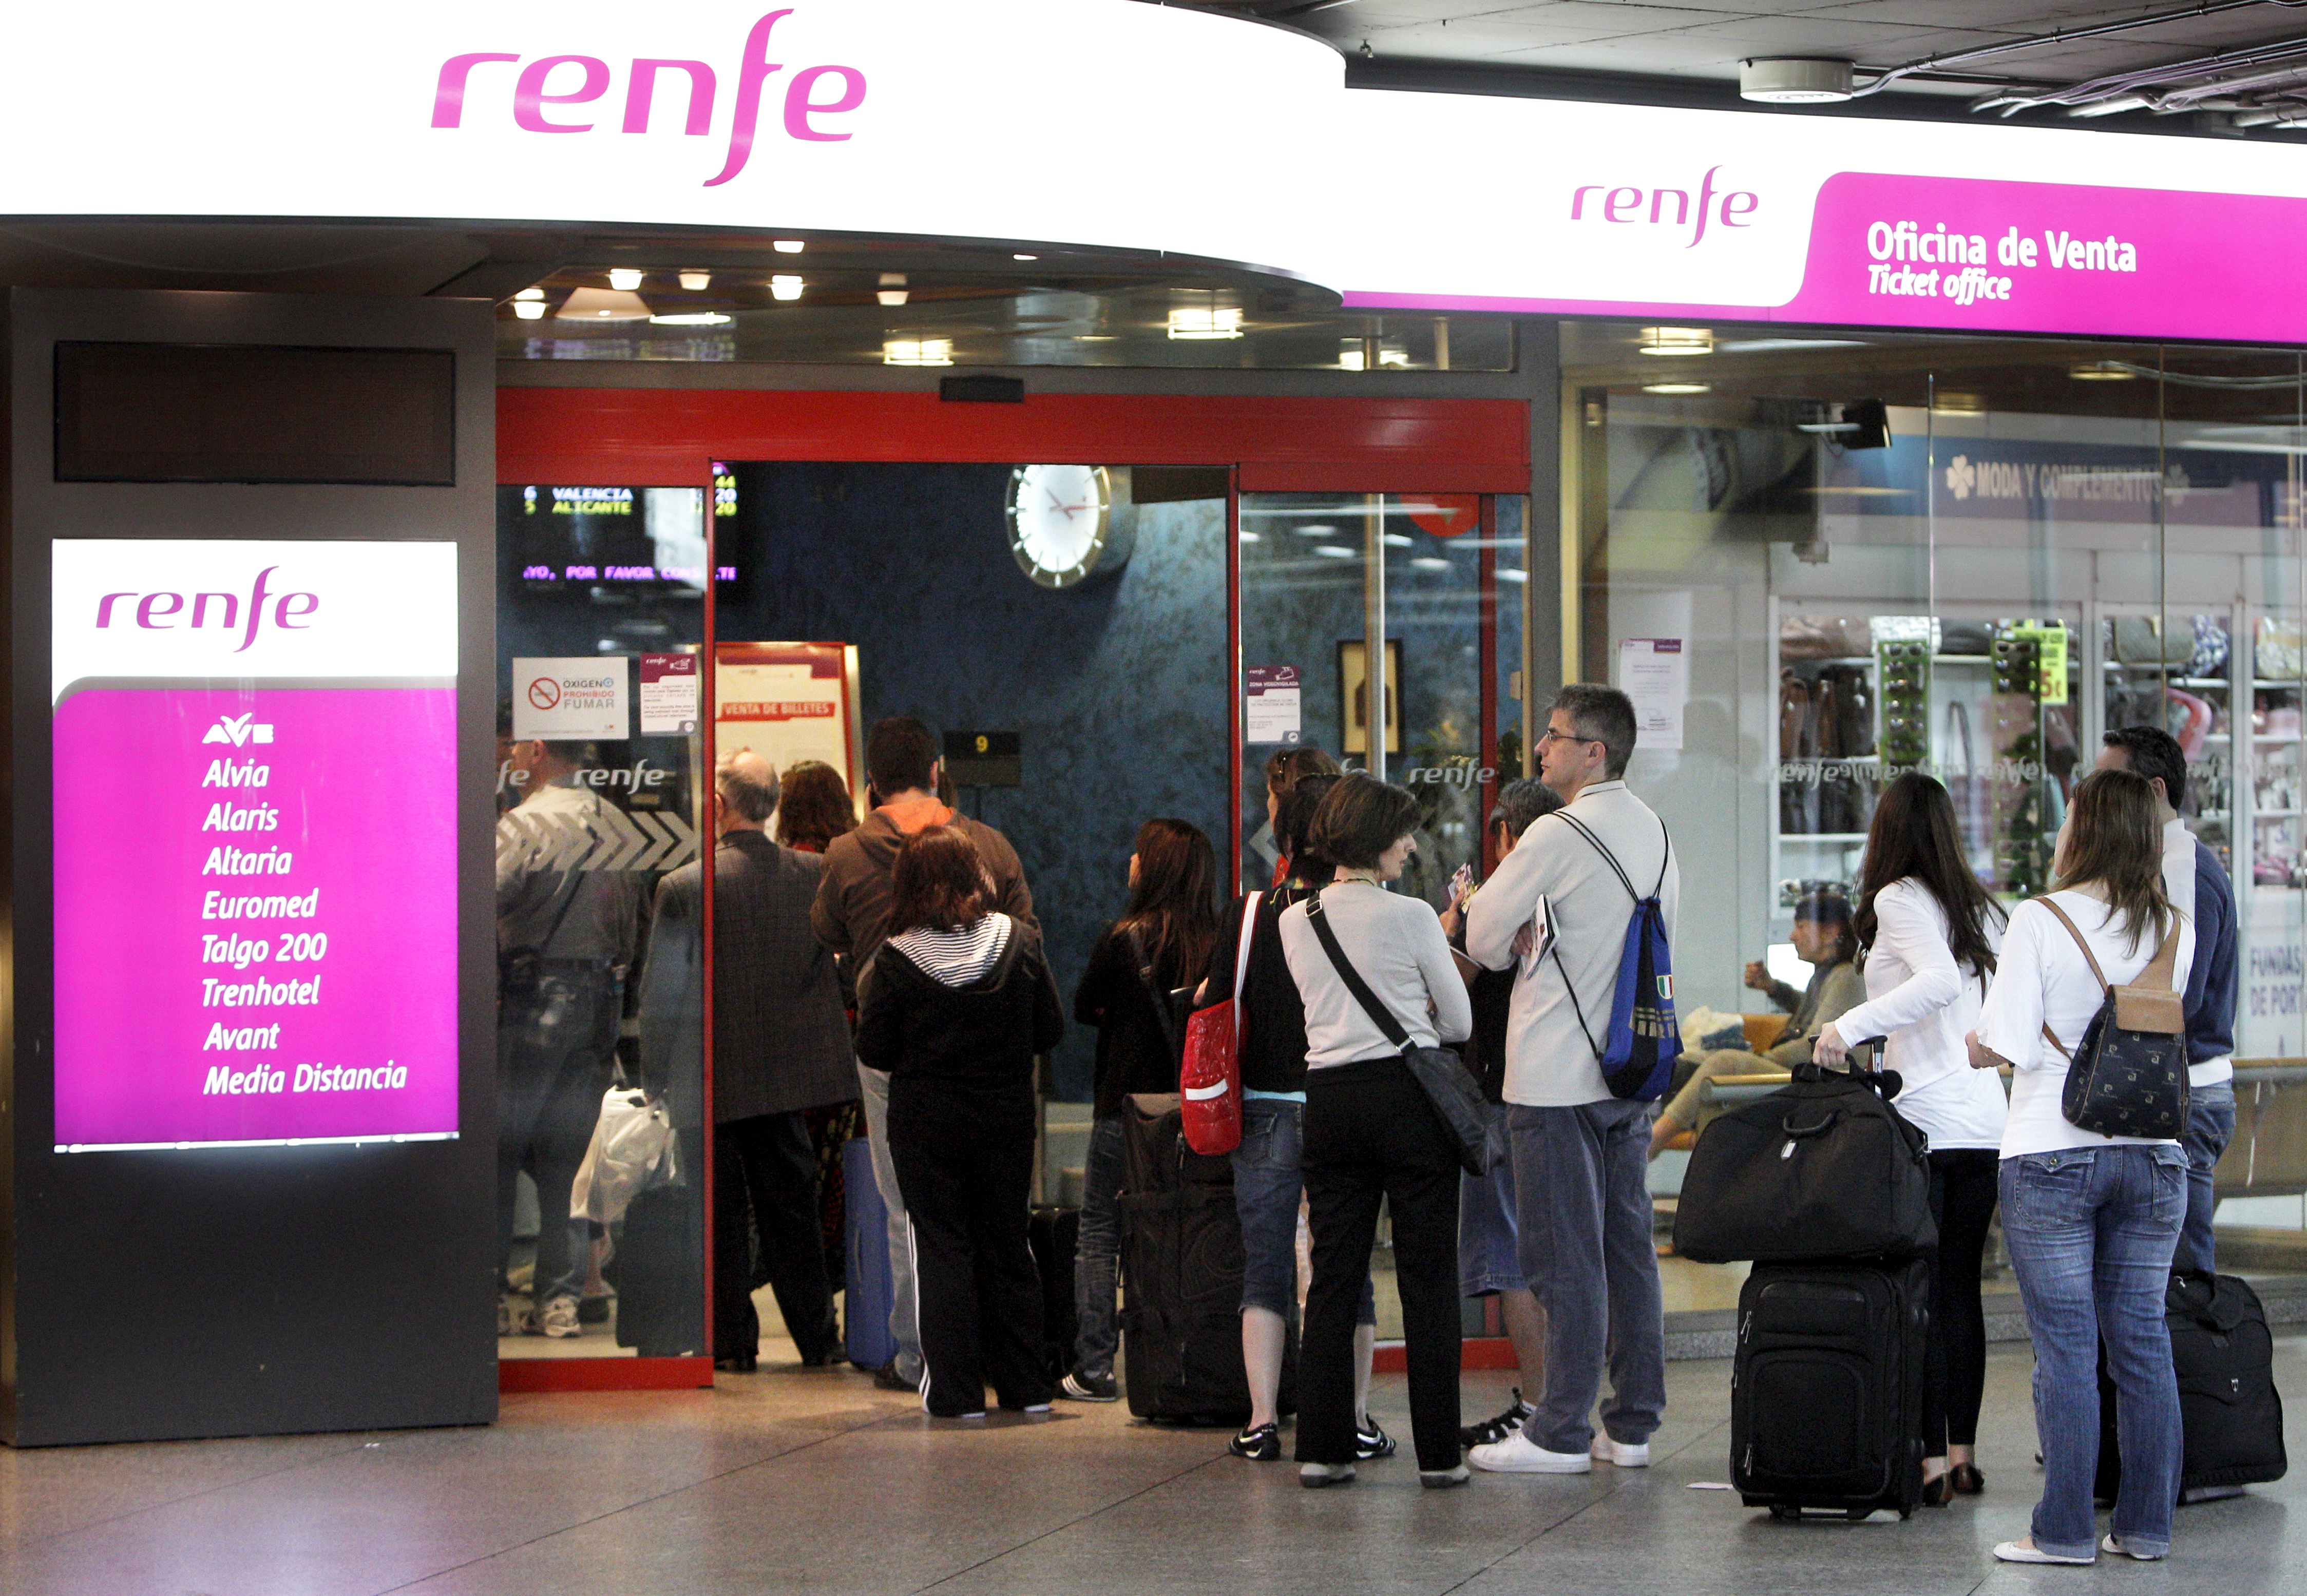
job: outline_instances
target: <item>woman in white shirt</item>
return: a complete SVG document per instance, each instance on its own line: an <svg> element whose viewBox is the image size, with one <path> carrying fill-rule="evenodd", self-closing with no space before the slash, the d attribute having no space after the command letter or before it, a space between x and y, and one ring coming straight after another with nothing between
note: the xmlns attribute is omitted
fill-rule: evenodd
<svg viewBox="0 0 2307 1596"><path fill-rule="evenodd" d="M2005 916L1970 871L1949 795L1938 780L1909 771L1883 789L1870 828L1861 897L1853 925L1862 948L1867 999L1823 1028L1814 1049L1817 1063L1839 1066L1850 1043L1887 1037L1878 1067L1896 1071L1903 1081L1896 1106L1928 1137L1931 1208L1940 1235L1924 1392L1925 1501L1939 1507L1984 1489L1973 1453L1984 1379L1985 1340L1980 1284L1985 1246L1996 1206L1997 1165L2007 1107L1998 1075L1970 1070L1965 1038L1977 1023L2001 941Z"/></svg>
<svg viewBox="0 0 2307 1596"><path fill-rule="evenodd" d="M2079 785L2057 863L2059 890L2013 912L1973 1045L1972 1063L1982 1070L2007 1062L2015 1072L1999 1174L2004 1233L2035 1345L2037 1425L2046 1475L2029 1536L1994 1549L2005 1562L2091 1563L2097 1549L2150 1561L2167 1554L2181 1464L2181 1418L2164 1307L2168 1275L2187 1199L2185 1156L2175 1140L2105 1136L2071 1124L2061 1109L2065 1077L2110 985L2131 984L2145 971L2167 937L2178 940L2170 983L2183 992L2193 953L2193 931L2164 896L2159 826L2150 784L2130 771L2098 771ZM2122 1483L2108 1536L2095 1548L2092 1494L2100 1428L2097 1353L2101 1338L2121 1402Z"/></svg>
<svg viewBox="0 0 2307 1596"><path fill-rule="evenodd" d="M1460 1311L1456 1265L1460 1168L1454 1139L1404 1058L1341 976L1311 917L1317 910L1348 965L1414 1046L1462 1040L1471 1033L1471 1007L1434 910L1421 900L1385 891L1413 851L1419 804L1407 790L1356 772L1341 779L1324 798L1311 824L1312 850L1336 865L1334 883L1283 912L1278 924L1289 970L1304 1001L1307 1042L1303 1165L1312 1233L1312 1269L1301 1344L1296 1453L1304 1485L1316 1488L1352 1480L1356 1449L1354 1332L1382 1198L1389 1207L1403 1315L1411 1426L1422 1485L1440 1488L1465 1482L1459 1430Z"/></svg>

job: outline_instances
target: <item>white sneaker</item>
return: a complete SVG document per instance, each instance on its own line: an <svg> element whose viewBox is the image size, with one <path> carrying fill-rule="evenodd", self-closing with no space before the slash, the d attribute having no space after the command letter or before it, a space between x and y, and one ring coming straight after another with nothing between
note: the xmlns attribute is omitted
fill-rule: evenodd
<svg viewBox="0 0 2307 1596"><path fill-rule="evenodd" d="M1650 1463L1650 1448L1648 1444L1628 1444L1617 1442L1604 1432L1597 1432L1591 1449L1591 1456L1595 1460L1609 1463L1617 1467L1627 1468L1647 1467Z"/></svg>
<svg viewBox="0 0 2307 1596"><path fill-rule="evenodd" d="M539 1333L549 1338L573 1338L581 1336L584 1332L579 1318L579 1302L576 1297L564 1295L553 1298L546 1302L538 1319Z"/></svg>
<svg viewBox="0 0 2307 1596"><path fill-rule="evenodd" d="M1553 1452L1538 1446L1519 1431L1505 1439L1473 1448L1468 1456L1472 1466L1488 1472L1565 1474L1582 1474L1591 1472L1592 1459L1588 1454Z"/></svg>

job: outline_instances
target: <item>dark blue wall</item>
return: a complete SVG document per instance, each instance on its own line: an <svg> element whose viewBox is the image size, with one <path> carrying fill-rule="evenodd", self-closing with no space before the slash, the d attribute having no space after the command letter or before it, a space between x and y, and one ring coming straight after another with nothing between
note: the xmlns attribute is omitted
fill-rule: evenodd
<svg viewBox="0 0 2307 1596"><path fill-rule="evenodd" d="M1022 736L1024 786L961 794L964 808L1006 833L1022 857L1067 1003L1095 938L1125 905L1127 863L1136 825L1157 814L1185 818L1210 833L1222 860L1227 815L1228 738L1223 501L1204 500L1136 508L1135 551L1119 576L1055 593L1030 582L1009 552L1004 515L1008 466L856 464L765 464L738 467L738 516L720 524L725 564L733 552L745 573L739 592L721 599L717 633L726 640L836 640L859 645L865 720L913 713L936 730L1015 730ZM1094 1035L1070 1033L1057 1056L1059 1096L1087 1097Z"/></svg>

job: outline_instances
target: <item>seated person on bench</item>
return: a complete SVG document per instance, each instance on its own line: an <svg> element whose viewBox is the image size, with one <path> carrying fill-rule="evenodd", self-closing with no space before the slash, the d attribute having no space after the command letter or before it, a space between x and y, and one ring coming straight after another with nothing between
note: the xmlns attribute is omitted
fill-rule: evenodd
<svg viewBox="0 0 2307 1596"><path fill-rule="evenodd" d="M1701 1055L1685 1053L1677 1063L1674 1094L1656 1118L1650 1150L1653 1158L1685 1130L1701 1129L1718 1112L1701 1099L1702 1084L1719 1076L1751 1074L1790 1068L1811 1060L1813 1044L1822 1028L1865 999L1864 979L1856 962L1849 903L1839 892L1814 892L1805 895L1797 907L1792 939L1797 954L1814 968L1805 989L1798 994L1789 985L1771 978L1760 960L1747 964L1745 985L1766 993L1778 1006L1791 1012L1778 1042L1763 1052L1724 1048Z"/></svg>

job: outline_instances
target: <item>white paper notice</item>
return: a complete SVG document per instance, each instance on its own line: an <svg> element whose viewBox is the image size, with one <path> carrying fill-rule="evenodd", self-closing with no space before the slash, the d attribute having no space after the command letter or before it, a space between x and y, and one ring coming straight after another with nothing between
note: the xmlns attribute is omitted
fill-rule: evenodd
<svg viewBox="0 0 2307 1596"><path fill-rule="evenodd" d="M1682 748L1685 712L1689 696L1688 658L1682 637L1667 638L1625 638L1618 644L1619 687L1632 701L1636 722L1638 748L1677 752Z"/></svg>
<svg viewBox="0 0 2307 1596"><path fill-rule="evenodd" d="M512 661L513 735L517 739L580 740L597 738L626 739L630 734L630 659L621 654L559 658L517 658Z"/></svg>
<svg viewBox="0 0 2307 1596"><path fill-rule="evenodd" d="M700 655L693 653L644 654L640 656L638 702L640 735L691 735L697 730L700 701L699 667Z"/></svg>
<svg viewBox="0 0 2307 1596"><path fill-rule="evenodd" d="M1245 670L1246 723L1245 740L1249 744L1298 744L1302 737L1301 710L1302 687L1298 666L1252 666Z"/></svg>

